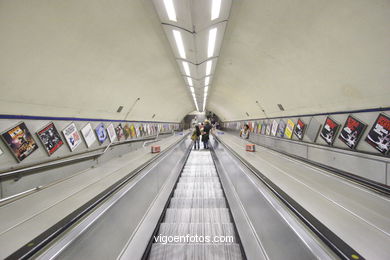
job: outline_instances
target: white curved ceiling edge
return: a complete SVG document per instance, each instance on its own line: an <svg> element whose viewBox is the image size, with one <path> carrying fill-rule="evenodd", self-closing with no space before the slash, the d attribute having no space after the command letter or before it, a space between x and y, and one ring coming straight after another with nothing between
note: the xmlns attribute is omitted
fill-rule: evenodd
<svg viewBox="0 0 390 260"><path fill-rule="evenodd" d="M232 0L153 0L156 11L160 18L163 29L171 45L173 53L176 59L184 80L184 86L193 96L195 105L198 111L204 111L207 100L208 90L211 86L211 83L216 66L226 27L229 16ZM210 34L216 29L216 37L214 50L211 56L208 49ZM217 18L212 20L212 4L220 1L220 6ZM212 61L209 73L207 73L207 62Z"/></svg>
<svg viewBox="0 0 390 260"><path fill-rule="evenodd" d="M275 1L258 0L256 1L233 1L230 17L213 82L207 107L225 121L233 120L297 115L382 107L390 107L390 29L390 1L386 0L367 1L363 0L331 0L327 1L317 0L312 1L302 0L292 2L287 0ZM280 111L277 104L282 104L286 111ZM261 111L261 107L266 111L266 115Z"/></svg>
<svg viewBox="0 0 390 260"><path fill-rule="evenodd" d="M17 1L5 0L0 3L0 75L0 114L7 114L64 117L98 118L124 120L128 113L127 120L144 120L178 122L188 113L194 110L191 96L183 86L181 74L172 55L171 50L151 1L138 0L124 1L80 1L76 0L58 1L37 0L31 1ZM125 106L120 114L116 112L119 106Z"/></svg>

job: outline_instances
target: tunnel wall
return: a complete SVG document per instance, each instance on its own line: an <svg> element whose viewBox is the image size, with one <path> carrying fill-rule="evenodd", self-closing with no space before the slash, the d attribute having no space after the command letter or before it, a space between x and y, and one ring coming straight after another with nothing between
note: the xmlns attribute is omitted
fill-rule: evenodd
<svg viewBox="0 0 390 260"><path fill-rule="evenodd" d="M240 126L245 123L262 122L277 120L277 121L284 120L286 123L289 118L296 124L299 118L306 123L306 131L302 140L299 140L294 133L292 139L287 139L285 136L281 137L252 132L250 136L249 140L253 142L264 146L318 163L357 175L383 184L390 185L390 162L389 153L383 154L378 151L364 140L365 139L375 122L379 114L388 115L389 110L384 110L380 111L367 111L351 113L349 112L328 114L285 117L227 122L223 122L224 130L239 136ZM342 128L349 115L351 115L367 125L361 137L356 149L352 150L338 138ZM321 137L319 133L328 115L330 117L341 125L332 146L328 145ZM309 132L318 132L314 140L306 134ZM319 131L315 130L319 127Z"/></svg>
<svg viewBox="0 0 390 260"><path fill-rule="evenodd" d="M161 130L159 138L163 138L169 136L173 129L179 128L179 124L159 122L141 122L119 121L97 120L82 120L78 119L70 120L53 120L53 118L47 118L47 120L37 119L15 118L2 118L0 121L0 130L2 134L22 122L24 122L29 131L32 135L34 140L38 145L38 149L33 152L26 158L20 162L17 161L2 137L0 141L0 148L2 152L0 156L0 175L16 169L21 169L32 166L69 159L75 159L82 156L102 152L110 143L109 136L102 144L97 140L88 148L80 130L90 122L93 130L100 124L103 123L106 129L112 123L115 128L120 124L125 125L125 124L139 126L142 124L151 124L160 126ZM145 138L154 138L157 133L151 133L131 139L130 136L126 141L123 136L120 141L116 141L109 149L107 153L97 159L91 158L73 162L54 167L49 167L42 170L28 172L25 174L18 174L1 178L0 187L0 198L4 198L27 190L42 185L46 185L73 175L110 159L135 150L142 147ZM50 156L48 154L44 148L36 133L51 122L53 122L64 143L61 147ZM82 139L81 144L72 151L69 148L61 131L71 123L75 123L77 129ZM134 141L128 142L130 140Z"/></svg>

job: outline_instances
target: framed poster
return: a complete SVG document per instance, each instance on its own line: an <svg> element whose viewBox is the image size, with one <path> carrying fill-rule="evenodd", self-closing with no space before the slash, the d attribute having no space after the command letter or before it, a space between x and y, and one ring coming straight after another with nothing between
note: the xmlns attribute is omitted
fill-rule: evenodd
<svg viewBox="0 0 390 260"><path fill-rule="evenodd" d="M131 136L132 138L136 138L137 137L137 133L136 128L134 125L135 124L131 124L130 129Z"/></svg>
<svg viewBox="0 0 390 260"><path fill-rule="evenodd" d="M285 121L281 119L279 123L277 132L276 136L282 138L284 137L284 133L285 131L286 125Z"/></svg>
<svg viewBox="0 0 390 260"><path fill-rule="evenodd" d="M342 129L338 138L342 141L351 149L355 149L358 144L363 133L367 125L363 123L355 118L349 115Z"/></svg>
<svg viewBox="0 0 390 260"><path fill-rule="evenodd" d="M106 133L105 127L103 123L100 123L95 129L95 130L97 137L98 140L100 144L104 143L104 142L107 138L107 131Z"/></svg>
<svg viewBox="0 0 390 260"><path fill-rule="evenodd" d="M267 126L268 126L266 121L264 121L263 124L261 131L261 134L263 135L267 134L266 133Z"/></svg>
<svg viewBox="0 0 390 260"><path fill-rule="evenodd" d="M337 134L337 132L340 126L339 124L329 117L327 117L320 133L320 135L323 139L328 145L332 145L334 141Z"/></svg>
<svg viewBox="0 0 390 260"><path fill-rule="evenodd" d="M288 138L289 139L291 139L293 135L294 127L295 125L292 120L288 119L287 122L287 124L285 129L284 136Z"/></svg>
<svg viewBox="0 0 390 260"><path fill-rule="evenodd" d="M90 123L89 123L81 129L81 132L86 143L88 148L92 146L93 143L97 140L94 132Z"/></svg>
<svg viewBox="0 0 390 260"><path fill-rule="evenodd" d="M274 121L273 119L271 132L272 136L276 136L277 131L278 127L278 123L275 119Z"/></svg>
<svg viewBox="0 0 390 260"><path fill-rule="evenodd" d="M74 123L72 123L62 130L62 132L69 147L71 151L72 151L77 148L78 145L81 144L81 138Z"/></svg>
<svg viewBox="0 0 390 260"><path fill-rule="evenodd" d="M269 123L268 121L266 131L266 135L271 135L271 129L272 125L270 121Z"/></svg>
<svg viewBox="0 0 390 260"><path fill-rule="evenodd" d="M306 124L300 119L298 119L296 126L294 130L294 134L296 135L299 140L302 140L305 132Z"/></svg>
<svg viewBox="0 0 390 260"><path fill-rule="evenodd" d="M262 128L263 125L261 121L258 121L257 132L257 134L261 134Z"/></svg>
<svg viewBox="0 0 390 260"><path fill-rule="evenodd" d="M123 136L124 138L124 131L122 127L121 122L115 129L115 130L117 137L117 138L119 142L122 138Z"/></svg>
<svg viewBox="0 0 390 260"><path fill-rule="evenodd" d="M19 124L12 128L2 133L1 135L4 141L7 145L11 152L18 162L22 161L30 155L36 150L38 149L38 146L30 132L26 126L24 122L20 122Z"/></svg>
<svg viewBox="0 0 390 260"><path fill-rule="evenodd" d="M123 129L124 131L124 132L125 139L129 139L127 138L131 137L131 131L129 125L126 123Z"/></svg>
<svg viewBox="0 0 390 260"><path fill-rule="evenodd" d="M117 137L115 131L115 129L112 123L107 127L107 132L111 143L115 141Z"/></svg>
<svg viewBox="0 0 390 260"><path fill-rule="evenodd" d="M383 154L388 154L388 153L390 149L390 119L387 115L383 114L380 114L369 132L365 140L368 143L376 149Z"/></svg>
<svg viewBox="0 0 390 260"><path fill-rule="evenodd" d="M60 134L57 130L53 122L51 122L43 128L36 133L38 137L49 156L51 155L57 150L64 144L63 140L61 138Z"/></svg>
<svg viewBox="0 0 390 260"><path fill-rule="evenodd" d="M4 154L3 153L2 149L0 149L0 155Z"/></svg>

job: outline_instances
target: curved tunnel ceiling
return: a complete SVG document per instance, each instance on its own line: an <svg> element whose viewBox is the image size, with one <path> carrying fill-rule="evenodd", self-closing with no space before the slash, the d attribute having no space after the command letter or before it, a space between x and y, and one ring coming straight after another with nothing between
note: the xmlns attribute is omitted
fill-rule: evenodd
<svg viewBox="0 0 390 260"><path fill-rule="evenodd" d="M390 1L386 0L367 1L363 0L332 0L328 1L316 0L280 1L264 0L248 1L250 0L233 1L228 25L213 83L207 108L216 113L224 120L272 117L323 112L328 112L390 106ZM276 104L282 104L285 111L280 110ZM261 110L266 111L266 116Z"/></svg>
<svg viewBox="0 0 390 260"><path fill-rule="evenodd" d="M32 1L19 1L5 0L0 2L0 114L8 114L46 116L59 116L115 119L123 120L128 113L127 119L178 122L188 113L195 110L190 93L184 88L180 73L151 1L137 0L126 0L105 1L99 0L81 1L77 0L57 1L36 0ZM120 114L116 112L119 106L125 106Z"/></svg>
<svg viewBox="0 0 390 260"><path fill-rule="evenodd" d="M0 114L14 114L48 116L64 116L136 120L179 121L195 108L191 93L185 85L186 73L183 64L171 47L171 41L152 0L79 1L75 0L61 1L19 1L5 0L0 2ZM278 116L389 106L390 88L390 33L388 27L390 23L390 2L386 0L331 0L327 1L317 0L278 1L264 0L237 0L232 2L230 14L220 52L211 69L210 87L206 109L216 113L224 120ZM188 64L194 79L202 79L206 66L205 62L195 67L202 59L195 57L194 61ZM199 30L208 26L200 17ZM202 84L196 87L201 90L198 96L202 100ZM125 106L120 114L115 111L119 106ZM286 111L280 111L277 104L281 104ZM210 9L203 14L210 16Z"/></svg>

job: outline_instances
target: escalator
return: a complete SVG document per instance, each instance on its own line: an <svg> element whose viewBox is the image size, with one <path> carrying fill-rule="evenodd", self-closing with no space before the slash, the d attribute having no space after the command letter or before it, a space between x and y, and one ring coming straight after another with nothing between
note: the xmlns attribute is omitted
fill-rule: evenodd
<svg viewBox="0 0 390 260"><path fill-rule="evenodd" d="M153 239L154 241L148 259L243 259L243 256L233 222L210 151L206 150L200 151L192 151L185 165L171 199L162 222L159 227L157 234Z"/></svg>

